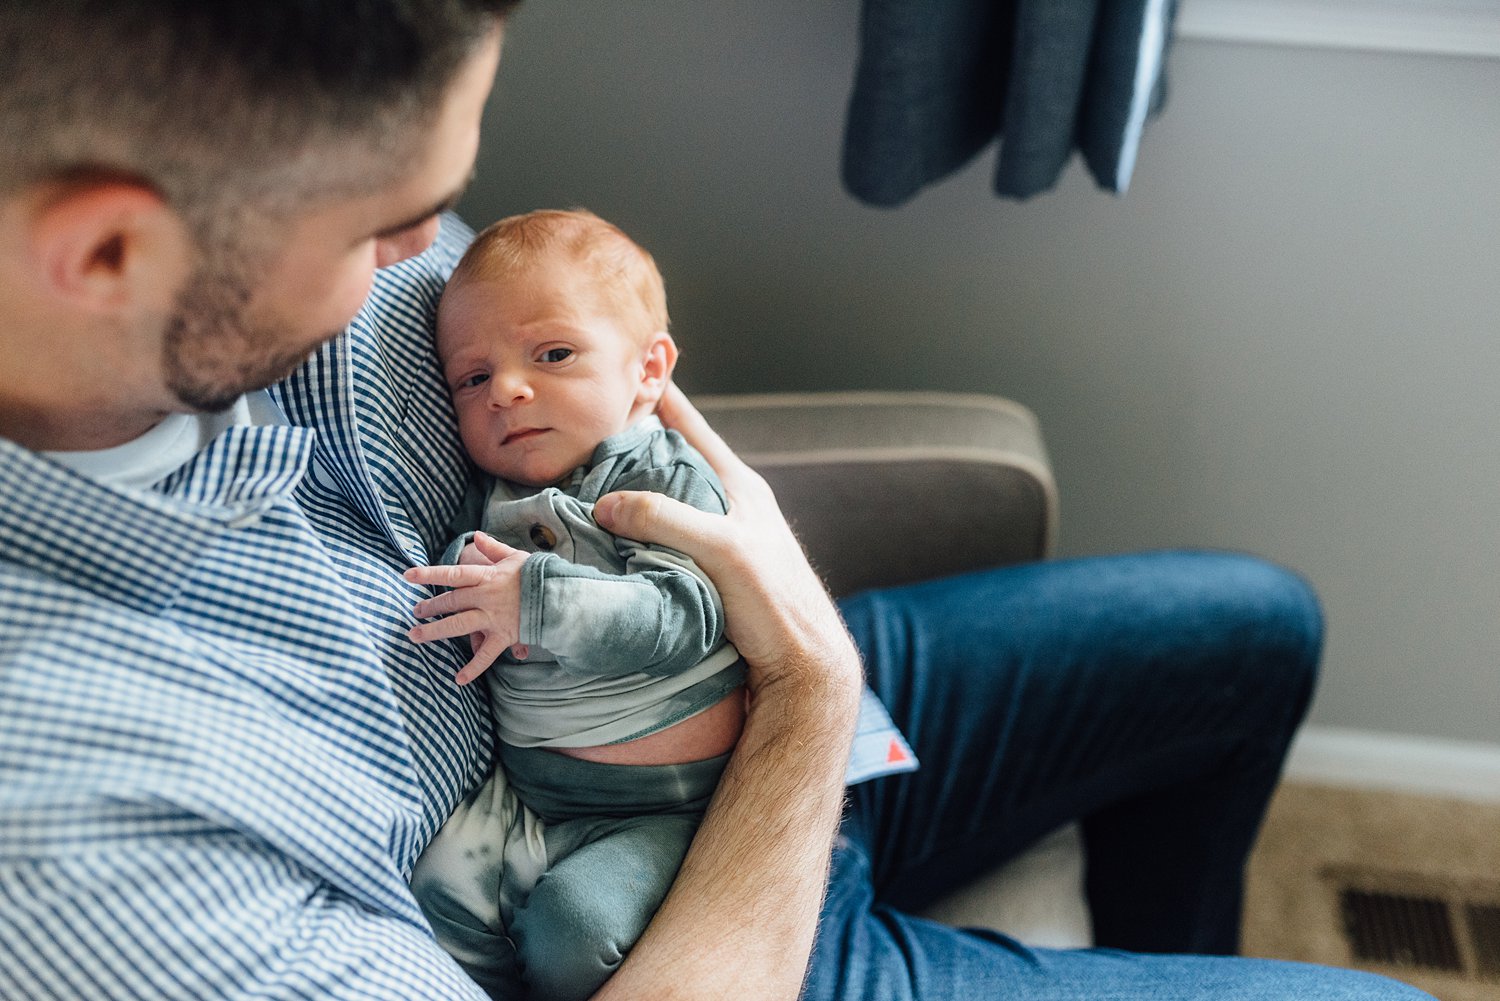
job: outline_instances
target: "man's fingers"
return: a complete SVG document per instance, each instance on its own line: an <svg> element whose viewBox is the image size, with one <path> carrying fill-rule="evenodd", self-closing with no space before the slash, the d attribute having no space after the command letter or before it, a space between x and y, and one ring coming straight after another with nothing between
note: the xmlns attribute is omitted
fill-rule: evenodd
<svg viewBox="0 0 1500 1001"><path fill-rule="evenodd" d="M748 468L676 385L672 382L667 388L659 404L657 413L664 425L678 432L703 455L730 491L732 484L742 471L748 472Z"/></svg>
<svg viewBox="0 0 1500 1001"><path fill-rule="evenodd" d="M594 507L595 520L612 534L681 550L695 556L705 551L706 545L722 535L724 518L698 509L662 494L646 491L618 491L601 497Z"/></svg>

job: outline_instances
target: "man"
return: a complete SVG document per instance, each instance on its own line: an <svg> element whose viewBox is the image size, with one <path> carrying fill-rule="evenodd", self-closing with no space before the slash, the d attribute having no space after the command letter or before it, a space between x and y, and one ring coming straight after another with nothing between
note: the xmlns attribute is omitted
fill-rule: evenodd
<svg viewBox="0 0 1500 1001"><path fill-rule="evenodd" d="M188 412L206 415L287 374L350 320L368 293L372 272L426 248L469 175L498 54L502 2L290 3L284 4L8 3L0 10L6 65L3 239L0 432L5 438L5 579L27 579L7 600L0 646L0 787L0 997L223 997L253 986L270 996L471 997L478 993L434 945L402 882L423 843L489 761L482 705L454 690L448 664L377 654L368 635L335 620L351 612L389 616L416 592L395 584L388 538L320 558L318 531L361 513L310 484L349 442L319 441L297 498L290 496L309 459L299 428L255 427L159 495L145 490L161 470L120 452ZM609 991L638 997L641 984L680 983L713 995L735 982L767 997L794 996L811 942L858 689L858 659L763 487L729 461L745 516L709 526L679 525L704 566L724 579L742 650L754 655L758 706L720 803L674 894ZM216 427L187 427L149 450L187 462ZM781 865L775 879L737 869L732 860L768 848ZM68 524L102 544L95 573L65 554L84 542ZM389 605L353 609L352 591L382 587ZM748 917L761 933L723 952ZM283 616L255 606L255 592L288 605ZM815 753L788 754L793 737ZM108 461L74 467L79 454Z"/></svg>
<svg viewBox="0 0 1500 1001"><path fill-rule="evenodd" d="M467 180L500 48L501 0L300 0L179 4L158 0L10 0L0 5L0 123L0 588L0 998L479 998L433 939L405 884L417 854L489 768L489 721L477 693L451 685L458 649L407 642L415 591L400 572L427 561L457 500L463 466L425 333L434 298L468 235L440 217ZM750 665L751 714L713 805L665 905L599 997L796 998L821 923L806 990L815 997L1358 996L1395 994L1385 981L1238 960L1033 951L1000 936L941 928L905 914L1068 816L1085 815L1099 940L1149 950L1233 950L1239 867L1310 689L1318 642L1317 608L1302 584L1253 560L1183 555L1030 568L861 598L845 606L878 688L926 762L922 773L857 786L831 857L859 688L859 657L766 490L675 393L662 410L720 470L732 513L712 519L650 495L620 495L597 509L607 529L685 549L718 583L733 639Z"/></svg>

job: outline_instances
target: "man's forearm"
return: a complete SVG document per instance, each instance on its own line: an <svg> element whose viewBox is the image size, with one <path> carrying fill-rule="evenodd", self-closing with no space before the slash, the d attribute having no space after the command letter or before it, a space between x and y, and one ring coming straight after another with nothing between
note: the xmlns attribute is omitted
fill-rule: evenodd
<svg viewBox="0 0 1500 1001"><path fill-rule="evenodd" d="M790 1001L798 996L817 925L833 839L841 813L848 753L857 715L861 678L853 646L839 643L805 654L809 662L757 691L743 735L669 896L623 966L596 996L599 1000L624 998L746 998Z"/></svg>
<svg viewBox="0 0 1500 1001"><path fill-rule="evenodd" d="M862 675L857 652L832 603L779 510L769 486L730 450L675 387L669 387L659 410L665 423L681 432L713 465L729 497L729 515L713 516L655 493L616 493L601 498L593 511L601 526L624 538L651 540L690 555L715 584L724 604L728 637L746 661L752 701L746 727L671 892L635 948L597 997L611 1001L623 998L793 1000L799 995L816 930L833 840L842 808L847 760L856 723Z"/></svg>

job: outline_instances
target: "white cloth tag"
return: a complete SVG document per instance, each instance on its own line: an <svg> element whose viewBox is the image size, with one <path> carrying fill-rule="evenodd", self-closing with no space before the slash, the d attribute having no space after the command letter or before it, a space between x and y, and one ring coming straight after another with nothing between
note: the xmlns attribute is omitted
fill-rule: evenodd
<svg viewBox="0 0 1500 1001"><path fill-rule="evenodd" d="M878 777L915 771L920 766L916 756L876 695L867 686L863 691L858 724L846 776L846 785L853 785Z"/></svg>

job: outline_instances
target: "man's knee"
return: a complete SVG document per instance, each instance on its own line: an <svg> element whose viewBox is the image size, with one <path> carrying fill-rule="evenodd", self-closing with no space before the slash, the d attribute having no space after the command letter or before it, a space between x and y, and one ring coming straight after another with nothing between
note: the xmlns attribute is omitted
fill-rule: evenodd
<svg viewBox="0 0 1500 1001"><path fill-rule="evenodd" d="M1324 623L1320 604L1310 584L1297 573L1258 557L1232 553L1193 552L1161 555L1170 565L1181 615L1189 615L1199 627L1191 632L1191 640L1202 654L1226 666L1239 664L1254 672L1254 687L1275 696L1277 702L1306 703L1315 684L1323 640Z"/></svg>
<svg viewBox="0 0 1500 1001"><path fill-rule="evenodd" d="M1280 566L1252 556L1219 555L1219 576L1225 591L1220 600L1233 635L1252 662L1257 673L1256 683L1292 704L1304 705L1310 700L1317 676L1323 641L1324 622L1320 604L1310 584L1301 576Z"/></svg>

